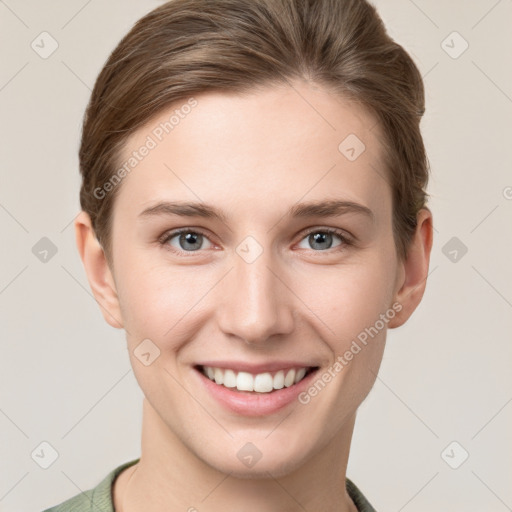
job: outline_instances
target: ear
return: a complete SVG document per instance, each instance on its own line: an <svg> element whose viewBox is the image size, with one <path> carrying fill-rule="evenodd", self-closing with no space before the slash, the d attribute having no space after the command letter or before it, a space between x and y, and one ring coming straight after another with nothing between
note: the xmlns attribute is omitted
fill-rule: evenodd
<svg viewBox="0 0 512 512"><path fill-rule="evenodd" d="M395 328L401 326L407 321L419 304L423 296L425 290L428 273L431 251L433 240L433 226L432 215L429 209L425 207L419 211L417 218L417 227L409 248L408 256L404 262L400 263L401 269L397 284L397 290L395 294L395 300L403 307L388 324L388 328Z"/></svg>
<svg viewBox="0 0 512 512"><path fill-rule="evenodd" d="M89 283L94 296L101 309L103 316L107 323L116 328L123 328L121 311L114 279L103 249L96 238L89 215L82 210L74 222L76 241L77 247L86 272Z"/></svg>

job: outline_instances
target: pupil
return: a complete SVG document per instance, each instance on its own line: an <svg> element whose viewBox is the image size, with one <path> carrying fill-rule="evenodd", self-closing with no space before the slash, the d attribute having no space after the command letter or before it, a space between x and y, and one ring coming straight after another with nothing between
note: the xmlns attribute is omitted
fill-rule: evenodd
<svg viewBox="0 0 512 512"><path fill-rule="evenodd" d="M332 235L329 233L316 233L311 235L312 241L312 247L317 248L323 249L330 248L332 244ZM315 244L319 244L326 243L326 239L331 243L328 243L327 247L315 247Z"/></svg>
<svg viewBox="0 0 512 512"><path fill-rule="evenodd" d="M190 247L191 244L194 244L194 242L197 242L198 238L202 236L201 234L195 233L185 233L187 234L182 234L180 238L180 243L184 249L189 249L196 250L199 248L197 247Z"/></svg>

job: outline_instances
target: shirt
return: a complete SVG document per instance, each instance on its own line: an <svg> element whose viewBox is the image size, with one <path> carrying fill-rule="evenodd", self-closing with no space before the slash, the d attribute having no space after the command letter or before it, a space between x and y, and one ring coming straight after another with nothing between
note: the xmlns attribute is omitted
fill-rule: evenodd
<svg viewBox="0 0 512 512"><path fill-rule="evenodd" d="M42 512L115 512L113 505L112 485L119 474L126 468L136 463L141 459L136 459L129 462L125 463L111 471L97 486L71 498L58 505L48 509ZM346 487L347 491L357 508L359 512L376 512L372 505L368 501L355 484L346 477Z"/></svg>

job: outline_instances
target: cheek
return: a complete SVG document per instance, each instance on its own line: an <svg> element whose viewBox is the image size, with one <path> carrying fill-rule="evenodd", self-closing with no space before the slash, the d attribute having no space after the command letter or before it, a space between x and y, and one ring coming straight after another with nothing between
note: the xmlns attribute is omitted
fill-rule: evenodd
<svg viewBox="0 0 512 512"><path fill-rule="evenodd" d="M384 250L365 254L364 261L319 272L314 281L315 287L309 286L308 305L318 318L316 325L323 325L324 340L332 354L332 366L330 375L323 375L327 379L332 379L332 399L337 402L341 422L346 410L350 411L365 398L373 385L381 363L384 349L388 322L393 318L396 312L392 307L396 261L393 257L393 252ZM335 389L344 388L343 393L336 393ZM300 293L306 294L305 287Z"/></svg>
<svg viewBox="0 0 512 512"><path fill-rule="evenodd" d="M391 305L396 263L393 257L393 246L382 239L378 250L373 250L348 258L346 264L334 265L299 265L288 270L285 280L291 287L289 302L299 315L313 325L337 353L345 351L345 346L363 330L372 325ZM135 251L126 250L117 267L118 294L125 327L132 344L148 337L167 349L177 349L181 340L187 339L193 329L214 312L216 305L211 303L213 296L222 296L223 283L219 283L219 277L224 271L213 267L194 268L189 266L178 266L167 263L161 258L157 261Z"/></svg>
<svg viewBox="0 0 512 512"><path fill-rule="evenodd" d="M185 328L190 325L190 320L197 317L206 302L200 300L215 283L215 275L208 276L203 273L196 272L190 268L178 267L160 263L156 267L152 261L146 261L141 258L131 258L127 257L119 267L119 278L118 294L125 327L132 344L141 339L148 338L155 341L159 346L169 349L175 340L179 340L185 336Z"/></svg>
<svg viewBox="0 0 512 512"><path fill-rule="evenodd" d="M372 325L390 308L393 301L394 280L396 273L396 262L391 258L381 257L377 252L365 255L364 261L354 261L347 265L320 268L309 275L300 276L294 283L294 291L314 313L317 318L316 323L322 322L325 326L322 330L341 350L345 343L358 335L361 330Z"/></svg>

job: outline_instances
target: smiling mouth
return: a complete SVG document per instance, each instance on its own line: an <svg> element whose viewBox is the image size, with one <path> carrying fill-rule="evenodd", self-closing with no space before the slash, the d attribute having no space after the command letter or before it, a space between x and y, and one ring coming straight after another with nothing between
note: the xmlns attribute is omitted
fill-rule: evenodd
<svg viewBox="0 0 512 512"><path fill-rule="evenodd" d="M194 368L206 377L218 385L232 390L250 394L272 393L281 389L290 387L298 383L310 374L319 369L319 367L303 367L291 368L284 370L254 374L247 372L215 367L198 365Z"/></svg>

